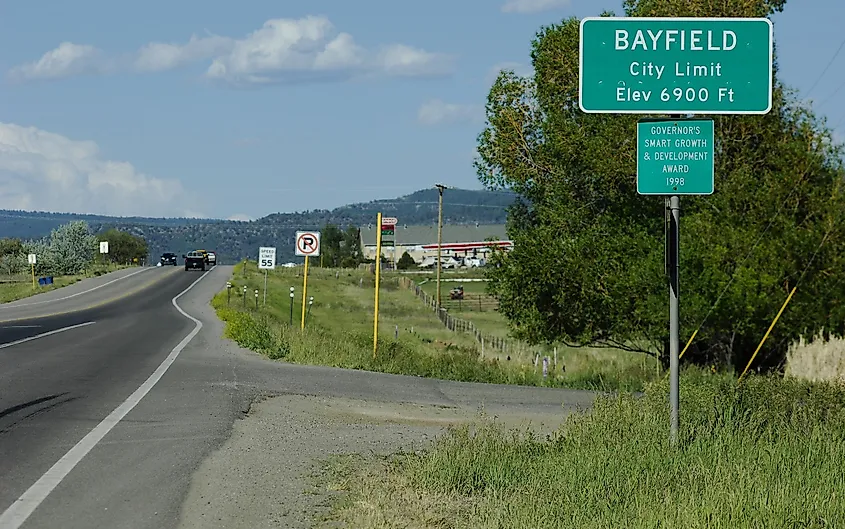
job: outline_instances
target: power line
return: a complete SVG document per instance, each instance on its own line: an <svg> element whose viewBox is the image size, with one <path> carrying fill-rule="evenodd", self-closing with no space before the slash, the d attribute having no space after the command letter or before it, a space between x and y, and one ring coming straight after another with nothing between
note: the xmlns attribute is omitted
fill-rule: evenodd
<svg viewBox="0 0 845 529"><path fill-rule="evenodd" d="M732 273L727 285L723 288L716 300L692 335L694 338L704 325L734 281L737 273L740 269L750 257L772 225L775 220L780 214L786 205L789 199L803 181L803 177L798 179L792 189L778 209L771 218L764 229L743 259L737 266ZM807 97L813 91L845 46L845 39L843 39L836 51L827 64L819 76L807 92ZM827 238L828 234L826 234L819 247L814 254L810 262L815 259L816 254L824 243ZM841 89L845 84L844 83L835 90L833 94L824 101L821 106ZM845 120L845 114L832 128L835 129ZM809 267L809 263L799 278L799 283Z"/></svg>
<svg viewBox="0 0 845 529"><path fill-rule="evenodd" d="M704 325L734 281L738 272L756 249L773 224L776 219L786 206L793 193L798 189L799 185L803 182L804 178L800 177L796 182L791 191L783 201L779 208L770 219L764 230L761 233L743 259L736 267L731 275L730 279L717 298L693 334L693 336L697 335Z"/></svg>
<svg viewBox="0 0 845 529"><path fill-rule="evenodd" d="M831 58L822 72L805 95L808 96L818 84L835 60L845 45L845 40L844 38L837 50Z"/></svg>
<svg viewBox="0 0 845 529"><path fill-rule="evenodd" d="M838 86L834 92L830 94L827 98L818 105L818 107L821 107L829 101L844 87L845 87L845 81L843 81L843 83Z"/></svg>
<svg viewBox="0 0 845 529"><path fill-rule="evenodd" d="M844 123L845 123L845 114L842 115L842 116L836 124L831 127L832 130L836 130L838 127L840 125Z"/></svg>

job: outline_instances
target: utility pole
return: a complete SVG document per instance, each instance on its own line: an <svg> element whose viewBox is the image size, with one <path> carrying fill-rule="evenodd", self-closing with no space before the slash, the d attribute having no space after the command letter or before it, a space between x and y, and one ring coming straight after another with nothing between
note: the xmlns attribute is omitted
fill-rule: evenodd
<svg viewBox="0 0 845 529"><path fill-rule="evenodd" d="M439 192L438 224L438 236L437 259L436 290L436 306L438 315L439 317L441 306L441 271L442 265L441 258L442 236L442 215L443 191L447 186L440 184L435 184Z"/></svg>

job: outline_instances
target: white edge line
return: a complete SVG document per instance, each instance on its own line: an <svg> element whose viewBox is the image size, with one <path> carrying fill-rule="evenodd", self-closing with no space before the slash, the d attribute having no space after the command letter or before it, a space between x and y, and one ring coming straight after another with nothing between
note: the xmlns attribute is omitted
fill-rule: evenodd
<svg viewBox="0 0 845 529"><path fill-rule="evenodd" d="M54 302L68 299L91 292L98 289L149 270L155 269L155 267L145 267L140 270L115 279L87 290L83 291L63 297L54 299L13 305L11 304L6 304L0 305L0 309L7 308L16 308Z"/></svg>
<svg viewBox="0 0 845 529"><path fill-rule="evenodd" d="M179 298L190 290L209 273L213 268L206 272L171 300L173 305L181 314L195 323L194 329L174 347L170 353L145 382L64 455L0 515L0 529L18 529L34 511L85 456L133 409L156 384L176 359L182 350L200 330L203 326L201 321L186 313L176 302Z"/></svg>
<svg viewBox="0 0 845 529"><path fill-rule="evenodd" d="M21 339L16 341L0 344L0 349L9 347L37 339L52 335L74 329L90 325L96 323L92 321L74 325L50 331L33 336Z"/></svg>

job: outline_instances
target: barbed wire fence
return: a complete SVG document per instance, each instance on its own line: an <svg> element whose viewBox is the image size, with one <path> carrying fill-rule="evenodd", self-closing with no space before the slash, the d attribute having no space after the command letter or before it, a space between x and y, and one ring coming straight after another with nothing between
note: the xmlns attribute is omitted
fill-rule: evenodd
<svg viewBox="0 0 845 529"><path fill-rule="evenodd" d="M438 314L436 297L426 292L419 284L407 277L398 277L398 282L401 287L412 291L423 304L436 315L446 328L454 332L470 334L480 346L480 354L482 358L493 355L502 356L512 360L530 360L536 368L547 353L538 350L520 341L495 335L481 331L473 322L450 314L449 310L495 311L499 305L494 298L480 294L470 295L464 294L464 300L441 300L441 309ZM557 365L557 349L555 348L550 359L554 367Z"/></svg>

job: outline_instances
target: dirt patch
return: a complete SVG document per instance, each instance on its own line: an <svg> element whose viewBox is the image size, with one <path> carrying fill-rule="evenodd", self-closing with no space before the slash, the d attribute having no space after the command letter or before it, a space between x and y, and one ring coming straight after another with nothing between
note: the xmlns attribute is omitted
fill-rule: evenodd
<svg viewBox="0 0 845 529"><path fill-rule="evenodd" d="M216 527L239 528L310 528L328 511L328 503L334 498L332 486L324 484L315 488L315 477L321 474L330 460L335 467L342 458L357 454L369 458L423 449L450 424L467 423L479 417L478 411L470 408L402 403L369 402L355 399L302 396L278 396L254 403L245 419L235 422L231 437L222 448L205 460L194 476L183 510L180 528ZM533 416L510 412L498 418L511 425L529 424L542 430L553 429L563 420L565 413L561 410L552 416L537 414Z"/></svg>

